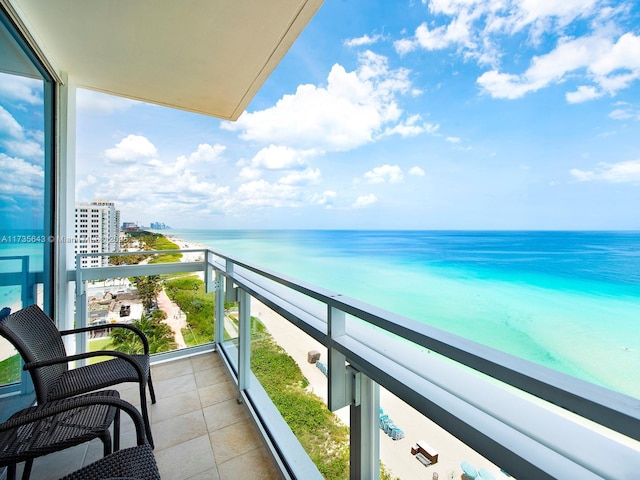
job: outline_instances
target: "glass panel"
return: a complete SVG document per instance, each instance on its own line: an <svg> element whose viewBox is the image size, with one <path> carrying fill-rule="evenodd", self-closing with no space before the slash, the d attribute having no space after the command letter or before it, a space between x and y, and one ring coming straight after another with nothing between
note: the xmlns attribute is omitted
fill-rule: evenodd
<svg viewBox="0 0 640 480"><path fill-rule="evenodd" d="M505 472L447 431L386 390L381 388L380 393L380 458L383 471L387 476L381 474L381 478L424 479L452 480L477 478L473 473L482 470L483 478L505 479L509 477Z"/></svg>
<svg viewBox="0 0 640 480"><path fill-rule="evenodd" d="M202 274L183 272L179 273L129 277L114 277L86 283L87 301L87 324L91 326L119 323L129 324L138 328L144 332L148 340L151 355L213 342L213 329L214 293L205 293ZM133 334L121 329L110 329L105 331L90 332L88 340L88 351L108 350L113 349L136 354L142 347Z"/></svg>
<svg viewBox="0 0 640 480"><path fill-rule="evenodd" d="M327 349L259 301L252 299L251 309L252 315L252 338L251 369L303 447L325 478L348 478L349 470L349 430L347 425L349 410L345 408L336 415L327 409Z"/></svg>
<svg viewBox="0 0 640 480"><path fill-rule="evenodd" d="M50 200L52 192L48 189L51 169L48 159L49 152L46 139L52 135L49 129L52 109L50 90L52 83L47 83L19 41L16 32L5 17L0 12L0 170L4 174L0 186L0 307L16 311L35 302L48 311L49 305L49 269L51 253L53 244L50 240L51 228ZM11 413L19 407L31 402L33 395L28 377L21 372L19 355L10 343L0 337L0 395L11 392L24 394L2 402L3 412Z"/></svg>

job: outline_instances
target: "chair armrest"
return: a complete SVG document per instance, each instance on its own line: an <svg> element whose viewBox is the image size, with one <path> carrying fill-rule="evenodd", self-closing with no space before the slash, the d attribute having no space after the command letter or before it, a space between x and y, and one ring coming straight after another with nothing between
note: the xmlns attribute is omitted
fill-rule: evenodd
<svg viewBox="0 0 640 480"><path fill-rule="evenodd" d="M139 378L141 382L146 382L148 372L143 372L143 371L139 363L130 355L123 352L107 350L102 350L100 351L88 352L74 355L39 361L25 363L23 370L27 371L32 369L59 364L67 363L72 361L94 357L107 356L122 358L133 366L138 373Z"/></svg>
<svg viewBox="0 0 640 480"><path fill-rule="evenodd" d="M143 344L145 354L149 355L149 346L148 341L145 334L139 329L131 325L120 323L111 323L113 324L98 325L90 326L74 329L60 331L60 335L67 335L93 331L103 330L115 328L124 328L132 331L137 334Z"/></svg>
<svg viewBox="0 0 640 480"><path fill-rule="evenodd" d="M146 443L146 439L144 423L141 415L137 409L129 403L119 398L96 395L86 396L75 397L61 401L56 401L54 405L45 402L42 409L10 419L5 422L0 424L0 432L12 430L22 426L30 424L75 408L101 404L115 407L126 412L134 423L136 431L137 444L142 445Z"/></svg>

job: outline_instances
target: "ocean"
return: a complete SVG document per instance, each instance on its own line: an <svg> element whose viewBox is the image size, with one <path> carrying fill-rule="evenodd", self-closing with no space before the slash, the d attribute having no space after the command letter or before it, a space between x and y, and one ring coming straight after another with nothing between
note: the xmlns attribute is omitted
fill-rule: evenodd
<svg viewBox="0 0 640 480"><path fill-rule="evenodd" d="M640 232L542 231L403 231L253 230L172 230L163 232L266 268L337 292L632 396L640 399L640 382L636 373L640 370Z"/></svg>

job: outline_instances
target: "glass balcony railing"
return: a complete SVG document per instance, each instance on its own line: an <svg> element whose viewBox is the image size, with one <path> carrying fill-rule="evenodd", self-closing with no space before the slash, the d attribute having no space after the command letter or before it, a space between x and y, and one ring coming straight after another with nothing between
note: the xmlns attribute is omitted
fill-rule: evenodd
<svg viewBox="0 0 640 480"><path fill-rule="evenodd" d="M236 383L239 397L255 417L286 478L473 478L473 469L480 478L633 478L640 464L640 416L637 399L620 394L343 296L249 264L217 252L201 250L198 261L123 265L78 269L67 274L76 285L77 327L97 322L130 321L160 312L157 322L171 326L173 344L155 355L156 360L208 349L217 349ZM92 348L97 339L77 338L77 349ZM144 300L146 288L155 293ZM168 252L147 252L150 257Z"/></svg>

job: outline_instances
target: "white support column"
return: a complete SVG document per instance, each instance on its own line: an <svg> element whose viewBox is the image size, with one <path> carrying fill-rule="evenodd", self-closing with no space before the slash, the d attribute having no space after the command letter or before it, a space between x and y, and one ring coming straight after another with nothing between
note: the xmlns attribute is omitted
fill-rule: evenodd
<svg viewBox="0 0 640 480"><path fill-rule="evenodd" d="M378 425L379 419L379 408L380 402L379 385L360 372L354 372L353 376L354 384L354 400L350 408L350 480L378 480L380 472L379 462L380 452L380 446L379 441L380 437Z"/></svg>
<svg viewBox="0 0 640 480"><path fill-rule="evenodd" d="M238 289L239 317L238 359L238 387L240 392L249 388L250 378L250 348L251 344L250 329L250 296L244 289ZM241 397L239 394L238 402L241 403Z"/></svg>
<svg viewBox="0 0 640 480"><path fill-rule="evenodd" d="M58 84L57 109L57 127L56 175L55 182L56 190L54 235L56 243L54 247L54 267L55 275L53 289L53 296L56 300L54 306L53 317L60 329L74 329L74 297L69 294L70 290L66 273L75 269L75 245L72 240L75 236L74 213L75 209L76 117L76 86L72 78L65 74L63 76L64 84Z"/></svg>

